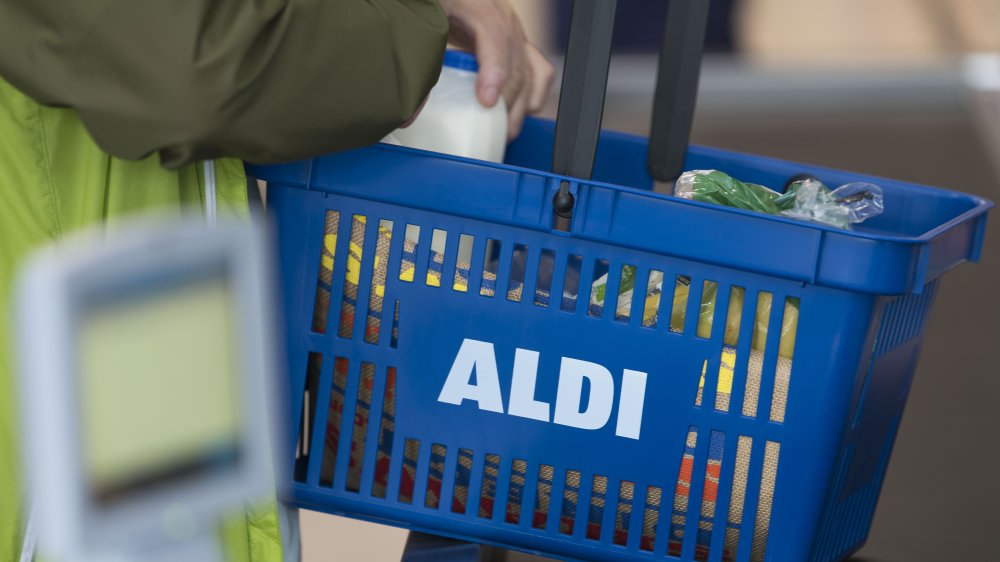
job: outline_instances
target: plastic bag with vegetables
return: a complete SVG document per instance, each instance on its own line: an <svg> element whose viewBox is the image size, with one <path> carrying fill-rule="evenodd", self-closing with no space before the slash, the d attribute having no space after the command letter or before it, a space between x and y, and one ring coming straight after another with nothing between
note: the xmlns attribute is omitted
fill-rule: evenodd
<svg viewBox="0 0 1000 562"><path fill-rule="evenodd" d="M839 228L846 229L884 212L882 189L873 184L859 182L846 184L832 190L817 180L808 178L793 183L784 195L763 185L742 182L718 170L697 170L683 173L675 185L675 196L687 199L820 223Z"/></svg>

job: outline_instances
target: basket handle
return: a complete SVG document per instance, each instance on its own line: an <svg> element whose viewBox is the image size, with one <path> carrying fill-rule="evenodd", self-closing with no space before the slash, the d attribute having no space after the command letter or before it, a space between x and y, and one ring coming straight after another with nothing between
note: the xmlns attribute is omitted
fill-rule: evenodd
<svg viewBox="0 0 1000 562"><path fill-rule="evenodd" d="M693 121L700 74L701 63L709 12L710 0L670 0L658 64L658 73L654 101L647 159L647 167L650 174L656 181L673 182L682 172Z"/></svg>
<svg viewBox="0 0 1000 562"><path fill-rule="evenodd" d="M578 0L573 6L555 129L552 172L585 180L591 177L603 113L617 0ZM563 181L553 200L554 228L567 231L575 202L568 183Z"/></svg>

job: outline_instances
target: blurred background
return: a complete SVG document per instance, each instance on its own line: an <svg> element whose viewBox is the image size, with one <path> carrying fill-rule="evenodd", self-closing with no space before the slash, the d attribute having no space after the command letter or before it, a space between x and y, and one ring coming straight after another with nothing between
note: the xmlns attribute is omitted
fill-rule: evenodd
<svg viewBox="0 0 1000 562"><path fill-rule="evenodd" d="M1000 58L980 58L981 71L995 70L997 78L970 75L968 53L1000 52L1000 0L714 0L692 142L939 186L1000 201ZM995 224L988 233L982 264L960 268L944 282L929 327L921 359L867 546L853 559L857 562L996 561L994 534L1000 526L1000 480L992 476L1000 471L1000 422L994 405L1000 397L1000 301L993 292L1000 289L1000 231ZM658 50L666 7L664 0L620 0L604 127L641 134L648 132ZM302 513L304 562L335 560L398 561L406 538L405 531L317 513ZM529 36L560 67L572 0L514 0ZM558 91L554 93L545 114L554 117ZM540 559L511 553L509 562ZM970 87L992 85L997 89L991 95Z"/></svg>

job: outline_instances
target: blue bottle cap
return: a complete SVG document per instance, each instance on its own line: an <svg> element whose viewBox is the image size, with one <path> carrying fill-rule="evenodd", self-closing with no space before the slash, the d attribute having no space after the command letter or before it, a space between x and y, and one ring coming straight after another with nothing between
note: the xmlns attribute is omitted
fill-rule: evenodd
<svg viewBox="0 0 1000 562"><path fill-rule="evenodd" d="M443 66L474 72L478 72L478 63L475 54L463 51L449 49L445 51L443 62Z"/></svg>

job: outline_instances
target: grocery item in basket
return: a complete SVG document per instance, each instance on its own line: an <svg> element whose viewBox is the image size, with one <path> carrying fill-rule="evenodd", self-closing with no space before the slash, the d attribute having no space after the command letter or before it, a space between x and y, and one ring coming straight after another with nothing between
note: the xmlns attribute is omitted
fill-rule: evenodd
<svg viewBox="0 0 1000 562"><path fill-rule="evenodd" d="M793 183L784 195L765 186L740 181L718 170L696 170L683 173L675 184L675 195L682 198L814 222L849 230L853 225L883 213L884 206L882 189L874 184L862 182L849 183L832 190L817 180L808 178Z"/></svg>
<svg viewBox="0 0 1000 562"><path fill-rule="evenodd" d="M762 185L740 181L718 170L696 170L683 173L677 180L674 192L677 197L770 214L778 214L782 211L790 209L792 205L790 198L779 201L782 194Z"/></svg>
<svg viewBox="0 0 1000 562"><path fill-rule="evenodd" d="M503 162L507 139L507 110L502 100L492 107L485 107L479 101L476 94L476 85L478 65L474 54L449 49L445 55L442 69L438 81L431 91L418 117L408 127L396 129L382 141L387 143L495 162Z"/></svg>
<svg viewBox="0 0 1000 562"><path fill-rule="evenodd" d="M682 331L690 290L690 279L682 276L676 279L676 283L667 294L673 296L671 309L670 330ZM643 325L652 326L658 324L664 277L662 272L652 271L650 277L643 312ZM752 349L763 353L767 336L773 296L769 293L760 293L756 307ZM712 282L703 287L697 327L697 337L709 339L714 319L718 287ZM724 340L725 346L736 347L740 328L740 315L744 307L745 289L735 286L730 298ZM798 306L793 300L783 317L781 342L779 356L791 359L793 355L798 318ZM633 297L635 280L633 270L624 267L619 290L618 304L615 313L617 319L628 318ZM604 307L607 281L607 273L595 281L591 294L590 309L599 316Z"/></svg>
<svg viewBox="0 0 1000 562"><path fill-rule="evenodd" d="M791 209L781 212L785 216L825 224L845 229L850 229L852 224L857 224L882 213L884 207L882 189L873 184L860 182L850 183L831 190L818 181L808 179L792 185L789 191L794 190L794 203Z"/></svg>
<svg viewBox="0 0 1000 562"><path fill-rule="evenodd" d="M730 297L719 367L715 405L716 409L728 411L737 359L737 347L746 290L740 287L733 287ZM757 297L747 376L748 388L759 389L763 371L764 355L772 309L773 295L762 291ZM785 302L779 339L779 355L776 367L776 388L786 389L790 375L799 315L799 300L790 299ZM717 298L718 286L714 283L706 283L703 288L697 325L697 336L706 339L711 338ZM677 278L674 288L669 330L682 331L690 293L690 279L682 276ZM643 311L642 325L657 326L663 286L663 273L652 271ZM618 306L615 313L617 319L628 318L635 285L634 272L624 267L619 292ZM606 273L595 282L591 295L590 310L597 315L602 314L605 301L607 278ZM773 418L777 421L783 420L787 396L779 395L775 397ZM748 416L757 412L756 391L746 393L748 400L742 406ZM708 364L707 359L703 365L695 404L701 406Z"/></svg>

